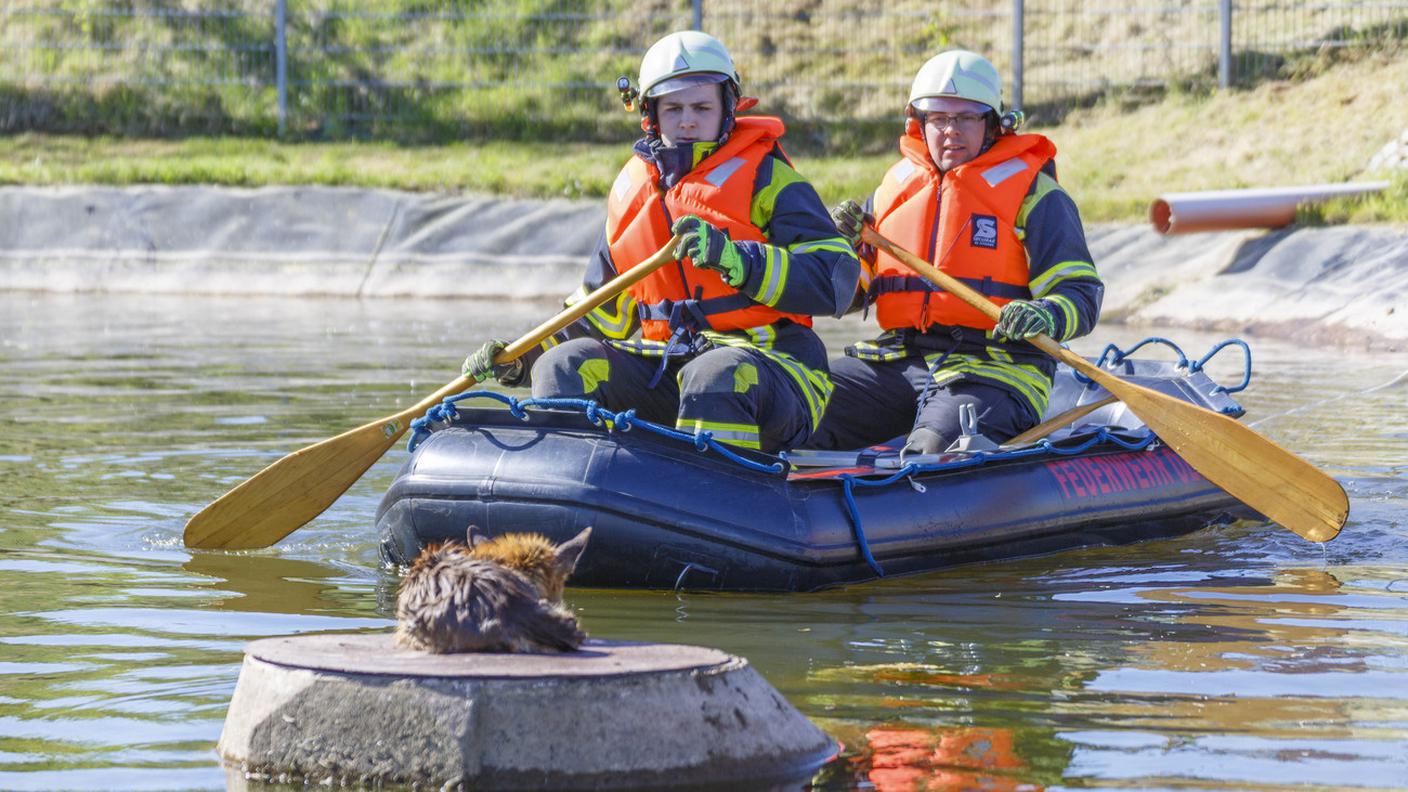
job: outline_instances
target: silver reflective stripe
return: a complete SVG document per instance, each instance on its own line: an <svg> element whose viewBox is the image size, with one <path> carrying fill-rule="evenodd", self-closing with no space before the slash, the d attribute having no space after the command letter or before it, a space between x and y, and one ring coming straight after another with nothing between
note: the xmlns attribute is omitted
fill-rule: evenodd
<svg viewBox="0 0 1408 792"><path fill-rule="evenodd" d="M733 441L735 444L750 443L757 443L759 440L759 432L754 432L737 430L707 429L715 440L723 442Z"/></svg>
<svg viewBox="0 0 1408 792"><path fill-rule="evenodd" d="M985 170L981 174L982 178L993 188L1010 177L1029 169L1027 163L1019 158L1013 158Z"/></svg>
<svg viewBox="0 0 1408 792"><path fill-rule="evenodd" d="M627 170L623 169L619 174L613 185L612 191L617 201L619 202L624 200L632 184L631 179Z"/></svg>
<svg viewBox="0 0 1408 792"><path fill-rule="evenodd" d="M741 167L747 162L741 157L734 157L714 168L704 179L717 188L721 188L728 179Z"/></svg>
<svg viewBox="0 0 1408 792"><path fill-rule="evenodd" d="M894 177L896 182L901 184L907 181L917 170L915 165L907 159L905 159L896 165L892 171Z"/></svg>
<svg viewBox="0 0 1408 792"><path fill-rule="evenodd" d="M768 306L774 305L779 298L785 268L782 259L786 254L778 248L769 245L765 247L767 260L765 267L765 282L757 301Z"/></svg>

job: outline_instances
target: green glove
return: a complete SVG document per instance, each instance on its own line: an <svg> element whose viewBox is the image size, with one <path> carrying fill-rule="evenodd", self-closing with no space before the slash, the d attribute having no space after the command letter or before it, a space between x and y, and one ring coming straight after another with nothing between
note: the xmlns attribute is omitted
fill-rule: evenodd
<svg viewBox="0 0 1408 792"><path fill-rule="evenodd" d="M851 199L847 199L831 209L830 214L838 233L846 239L853 248L859 246L861 231L865 224L874 224L874 217L865 212L859 203Z"/></svg>
<svg viewBox="0 0 1408 792"><path fill-rule="evenodd" d="M727 233L695 215L687 215L676 221L672 227L672 233L684 235L673 253L677 259L689 258L695 267L719 272L728 284L736 288L743 285L747 278L747 267L737 246L732 242Z"/></svg>
<svg viewBox="0 0 1408 792"><path fill-rule="evenodd" d="M492 377L503 385L511 387L522 383L527 369L521 357L506 364L496 365L492 360L507 347L507 342L500 339L492 339L466 358L462 366L462 375L477 382L484 382Z"/></svg>
<svg viewBox="0 0 1408 792"><path fill-rule="evenodd" d="M1056 324L1054 314L1050 309L1040 302L1021 300L1013 300L1002 307L999 319L995 329L998 334L1015 341L1024 340L1042 334L1049 336L1054 335Z"/></svg>

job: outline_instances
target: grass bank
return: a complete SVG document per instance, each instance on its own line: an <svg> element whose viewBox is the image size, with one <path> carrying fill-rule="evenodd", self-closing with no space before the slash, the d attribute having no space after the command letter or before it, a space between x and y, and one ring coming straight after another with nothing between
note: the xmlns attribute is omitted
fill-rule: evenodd
<svg viewBox="0 0 1408 792"><path fill-rule="evenodd" d="M1408 84L1408 57L1379 54L1323 64L1300 78L1264 83L1252 89L1169 95L1156 102L1110 99L1092 108L1071 112L1060 125L1036 129L1057 141L1061 181L1076 198L1087 221L1142 221L1150 200L1161 192L1322 183L1386 176L1363 172L1374 152L1408 128L1408 108L1400 87ZM0 184L211 184L247 186L306 184L451 192L486 192L518 197L604 197L626 152L633 126L623 117L620 143L497 142L415 146L373 142L280 142L248 138L196 138L157 140L24 134L0 138ZM894 155L797 156L798 168L814 182L828 203L871 191ZM1373 198L1340 202L1304 215L1308 222L1408 222L1408 177L1399 174L1393 191Z"/></svg>

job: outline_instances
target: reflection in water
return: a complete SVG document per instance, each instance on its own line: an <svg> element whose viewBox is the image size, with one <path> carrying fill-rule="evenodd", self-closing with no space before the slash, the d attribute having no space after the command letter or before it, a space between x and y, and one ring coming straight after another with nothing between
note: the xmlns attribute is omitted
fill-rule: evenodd
<svg viewBox="0 0 1408 792"><path fill-rule="evenodd" d="M1172 540L950 570L814 594L777 596L574 590L567 596L594 637L704 644L743 655L799 708L844 743L845 751L818 779L819 788L1032 790L1065 787L1278 789L1301 784L1399 790L1408 772L1408 424L1400 385L1324 404L1325 397L1374 389L1408 369L1408 356L1306 351L1296 346L1254 341L1259 369L1243 399L1262 432L1332 471L1352 495L1351 521L1340 538L1321 549L1277 528L1246 522ZM221 789L228 779L212 754L247 640L298 631L387 629L397 578L377 561L372 512L406 453L394 449L324 515L268 551L190 553L179 542L184 519L200 507L280 455L413 403L457 374L458 361L485 336L512 336L535 325L553 306L378 302L33 296L0 294L0 783L2 789ZM1094 354L1107 339L1128 346L1146 333L1107 327L1077 349ZM861 334L856 324L826 324L832 348ZM1239 380L1238 360L1212 361L1213 376ZM1214 339L1178 331L1191 354Z"/></svg>
<svg viewBox="0 0 1408 792"><path fill-rule="evenodd" d="M926 728L897 724L871 728L865 732L863 745L847 758L843 765L847 782L866 782L880 792L908 792L912 790L982 790L994 792L1041 792L1045 787L1029 777L1027 767L1014 748L1015 735L1011 729L976 728ZM823 784L836 783L830 779L823 779Z"/></svg>
<svg viewBox="0 0 1408 792"><path fill-rule="evenodd" d="M345 575L325 564L262 554L203 552L192 554L182 565L182 569L201 579L191 583L192 590L208 592L216 597L205 602L202 606L214 610L266 613L301 614L325 612L331 609L342 610L351 604L339 585L346 582Z"/></svg>

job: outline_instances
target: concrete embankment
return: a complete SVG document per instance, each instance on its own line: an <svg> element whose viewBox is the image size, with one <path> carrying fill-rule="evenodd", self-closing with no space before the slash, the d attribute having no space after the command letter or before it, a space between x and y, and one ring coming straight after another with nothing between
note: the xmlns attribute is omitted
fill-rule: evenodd
<svg viewBox="0 0 1408 792"><path fill-rule="evenodd" d="M68 188L0 188L0 289L15 290L409 297L554 297L571 292L604 221L601 201L521 201L479 196L439 196L393 191L306 187L243 189L194 187ZM1161 238L1146 226L1093 225L1088 231L1094 257L1107 282L1104 321L1195 327L1394 349L1408 346L1408 281L1408 230L1383 227L1341 227L1211 233Z"/></svg>

